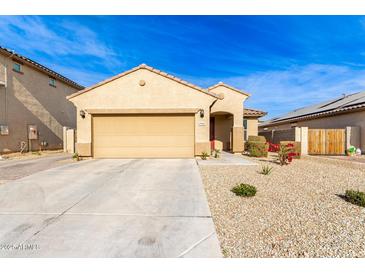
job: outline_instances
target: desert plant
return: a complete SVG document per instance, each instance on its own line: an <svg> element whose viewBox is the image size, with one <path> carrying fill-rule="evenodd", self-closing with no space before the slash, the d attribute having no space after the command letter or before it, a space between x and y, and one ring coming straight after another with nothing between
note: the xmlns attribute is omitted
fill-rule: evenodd
<svg viewBox="0 0 365 274"><path fill-rule="evenodd" d="M254 157L267 157L268 155L268 144L263 142L252 142L248 141L246 144L246 148L249 153L249 156Z"/></svg>
<svg viewBox="0 0 365 274"><path fill-rule="evenodd" d="M292 162L293 158L293 157L297 156L297 153L293 152L293 149L294 145L290 143L288 144L280 144L278 154L278 158L280 165L286 165Z"/></svg>
<svg viewBox="0 0 365 274"><path fill-rule="evenodd" d="M293 159L300 159L301 153L301 142L289 141L281 141L280 144L282 145L286 145L290 147L291 147L291 152L296 154L291 154Z"/></svg>
<svg viewBox="0 0 365 274"><path fill-rule="evenodd" d="M213 152L214 158L219 158L220 156L221 151L218 149L214 149L214 154Z"/></svg>
<svg viewBox="0 0 365 274"><path fill-rule="evenodd" d="M80 157L78 153L74 153L72 156L72 158L76 160L76 161L80 161Z"/></svg>
<svg viewBox="0 0 365 274"><path fill-rule="evenodd" d="M202 160L207 160L207 159L209 156L210 155L206 152L202 152L201 157Z"/></svg>
<svg viewBox="0 0 365 274"><path fill-rule="evenodd" d="M248 184L244 184L242 183L232 188L231 191L237 195L238 196L248 197L255 196L256 192L257 192L256 187Z"/></svg>
<svg viewBox="0 0 365 274"><path fill-rule="evenodd" d="M352 190L346 190L345 194L346 200L353 204L363 207L365 207L365 193L363 192Z"/></svg>
<svg viewBox="0 0 365 274"><path fill-rule="evenodd" d="M268 165L264 165L260 167L262 168L261 169L260 174L267 175L268 175L272 172L273 168Z"/></svg>

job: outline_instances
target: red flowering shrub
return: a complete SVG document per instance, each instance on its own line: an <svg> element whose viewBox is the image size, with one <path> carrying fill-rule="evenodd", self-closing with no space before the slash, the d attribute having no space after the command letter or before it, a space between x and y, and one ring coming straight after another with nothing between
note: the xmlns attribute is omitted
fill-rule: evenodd
<svg viewBox="0 0 365 274"><path fill-rule="evenodd" d="M270 152L274 152L278 153L278 157L280 164L281 165L285 165L291 163L294 158L299 158L300 154L296 151L296 147L294 143L286 142L281 142L280 144L276 144L268 142L267 144L268 146L268 151Z"/></svg>
<svg viewBox="0 0 365 274"><path fill-rule="evenodd" d="M294 145L290 143L286 144L280 144L279 147L278 154L278 158L281 166L282 165L286 165L292 162L293 158L299 155L297 154L299 153L294 152Z"/></svg>
<svg viewBox="0 0 365 274"><path fill-rule="evenodd" d="M279 150L279 144L275 144L268 142L268 147L269 145L268 151L271 152L278 152Z"/></svg>

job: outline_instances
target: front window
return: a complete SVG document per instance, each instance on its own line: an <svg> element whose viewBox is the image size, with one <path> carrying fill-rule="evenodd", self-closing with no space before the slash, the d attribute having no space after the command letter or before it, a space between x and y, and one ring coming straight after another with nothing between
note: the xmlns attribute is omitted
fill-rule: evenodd
<svg viewBox="0 0 365 274"><path fill-rule="evenodd" d="M49 78L49 85L53 87L56 87L56 80L53 78Z"/></svg>
<svg viewBox="0 0 365 274"><path fill-rule="evenodd" d="M244 119L243 121L244 135L244 140L247 141L248 139L247 125L248 123L247 124L247 119Z"/></svg>
<svg viewBox="0 0 365 274"><path fill-rule="evenodd" d="M21 72L22 71L21 66L22 65L18 63L14 63L13 66L13 70L17 72Z"/></svg>

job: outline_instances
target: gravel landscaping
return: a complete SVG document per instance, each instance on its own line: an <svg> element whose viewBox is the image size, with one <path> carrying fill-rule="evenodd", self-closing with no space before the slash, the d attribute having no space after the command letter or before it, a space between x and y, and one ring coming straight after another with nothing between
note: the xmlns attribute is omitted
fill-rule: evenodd
<svg viewBox="0 0 365 274"><path fill-rule="evenodd" d="M292 164L282 167L267 160L255 159L260 165L256 166L200 166L202 176L211 210L224 256L229 257L365 257L365 208L354 205L344 200L341 196L348 189L365 191L365 164L317 157L308 157L298 160L294 160ZM242 183L253 185L258 189L255 197L240 197L229 191L235 186ZM268 175L260 175L261 165L268 165L273 167L272 173Z"/></svg>

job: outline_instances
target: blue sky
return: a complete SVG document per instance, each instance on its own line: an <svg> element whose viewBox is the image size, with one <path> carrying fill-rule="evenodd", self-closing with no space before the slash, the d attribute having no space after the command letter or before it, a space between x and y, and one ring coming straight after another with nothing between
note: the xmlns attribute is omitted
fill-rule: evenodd
<svg viewBox="0 0 365 274"><path fill-rule="evenodd" d="M90 85L140 64L145 63L203 87L208 87L222 81L251 93L252 97L246 101L245 106L269 111L267 118L276 116L296 108L349 93L365 90L365 17L353 16L105 16L0 16L0 44L45 65L85 86Z"/></svg>

